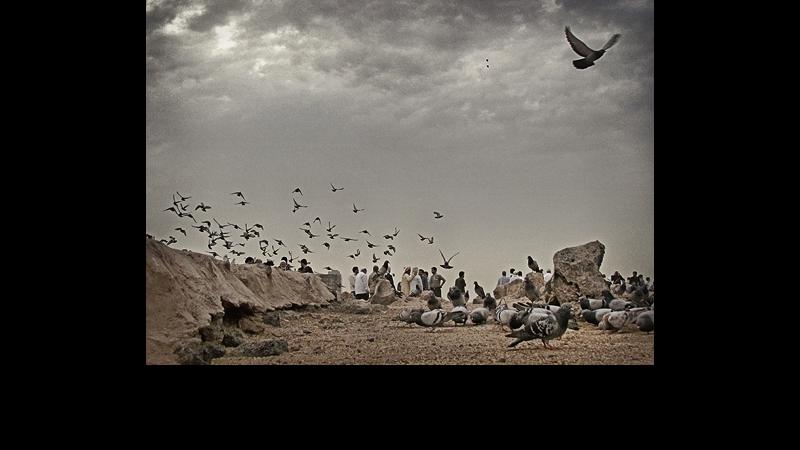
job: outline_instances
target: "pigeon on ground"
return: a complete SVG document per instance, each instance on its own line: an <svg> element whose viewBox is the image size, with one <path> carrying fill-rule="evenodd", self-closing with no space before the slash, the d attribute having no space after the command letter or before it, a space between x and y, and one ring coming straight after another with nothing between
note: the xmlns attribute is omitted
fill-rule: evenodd
<svg viewBox="0 0 800 450"><path fill-rule="evenodd" d="M484 299L485 299L486 295L484 289L479 285L477 281L475 281L474 284L474 291L479 298Z"/></svg>
<svg viewBox="0 0 800 450"><path fill-rule="evenodd" d="M641 314L636 318L635 323L641 332L642 331L649 333L654 331L654 312L652 309Z"/></svg>
<svg viewBox="0 0 800 450"><path fill-rule="evenodd" d="M415 323L417 316L421 316L426 310L419 308L418 309L406 310L401 311L399 315L393 320L397 321L401 321L406 323L410 325Z"/></svg>
<svg viewBox="0 0 800 450"><path fill-rule="evenodd" d="M480 307L482 308L477 308L471 312L470 311L469 317L471 322L476 325L487 323L486 322L491 313L490 310L485 307Z"/></svg>
<svg viewBox="0 0 800 450"><path fill-rule="evenodd" d="M440 326L446 321L447 314L444 310L440 309L436 309L431 311L425 312L418 315L414 313L415 323L419 325L431 328L431 332L435 332L435 327Z"/></svg>
<svg viewBox="0 0 800 450"><path fill-rule="evenodd" d="M453 320L457 324L459 323L465 326L469 313L468 309L464 306L456 306L446 315L445 321Z"/></svg>
<svg viewBox="0 0 800 450"><path fill-rule="evenodd" d="M517 338L507 347L513 347L526 340L541 339L545 347L548 348L548 341L561 337L567 329L568 323L572 313L570 308L560 308L554 315L553 313L538 315L531 314L526 325L515 330L505 336Z"/></svg>
<svg viewBox="0 0 800 450"><path fill-rule="evenodd" d="M589 47L583 42L576 37L572 33L568 25L565 29L566 37L568 42L574 51L583 58L573 61L573 65L578 69L585 69L593 65L596 60L603 56L605 52L615 44L621 36L621 34L614 34L604 46L601 50L594 50Z"/></svg>
<svg viewBox="0 0 800 450"><path fill-rule="evenodd" d="M604 315L598 326L599 329L608 331L617 332L621 331L633 322L635 314L627 310L623 311L613 311Z"/></svg>
<svg viewBox="0 0 800 450"><path fill-rule="evenodd" d="M505 326L509 324L511 320L518 312L514 309L510 309L507 304L503 303L495 310L495 320L500 326L502 330Z"/></svg>

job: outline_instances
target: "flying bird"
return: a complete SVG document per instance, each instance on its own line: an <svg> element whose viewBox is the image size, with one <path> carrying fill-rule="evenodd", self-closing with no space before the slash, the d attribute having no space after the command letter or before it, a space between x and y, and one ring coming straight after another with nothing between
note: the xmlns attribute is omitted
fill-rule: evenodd
<svg viewBox="0 0 800 450"><path fill-rule="evenodd" d="M326 242L322 244L324 245L322 246L325 246L329 251L330 249L330 244Z"/></svg>
<svg viewBox="0 0 800 450"><path fill-rule="evenodd" d="M445 257L441 250L439 250L441 255L442 255L444 262L444 264L439 266L445 269L449 269L453 267L449 264L452 259L461 252L458 252L449 258L450 259L445 258Z"/></svg>
<svg viewBox="0 0 800 450"><path fill-rule="evenodd" d="M366 230L362 230L360 233L366 234L371 236L371 234L367 231L369 230L364 229Z"/></svg>
<svg viewBox="0 0 800 450"><path fill-rule="evenodd" d="M360 211L362 211L365 209L358 209L355 204L354 202L353 205L353 212L356 213Z"/></svg>
<svg viewBox="0 0 800 450"><path fill-rule="evenodd" d="M163 211L172 211L176 213L177 215L178 211L175 209L174 205L173 207L168 208Z"/></svg>
<svg viewBox="0 0 800 450"><path fill-rule="evenodd" d="M301 193L299 194L303 195L299 187L297 188L296 188L290 193Z"/></svg>
<svg viewBox="0 0 800 450"><path fill-rule="evenodd" d="M381 259L382 258L375 257L377 256L373 253L372 257L373 263L375 263Z"/></svg>
<svg viewBox="0 0 800 450"><path fill-rule="evenodd" d="M438 212L434 211L435 217L433 218L438 219L445 217L445 216Z"/></svg>
<svg viewBox="0 0 800 450"><path fill-rule="evenodd" d="M178 192L176 190L176 192L181 198L181 202L183 202L193 197L186 197L182 195Z"/></svg>
<svg viewBox="0 0 800 450"><path fill-rule="evenodd" d="M384 239L391 239L393 240L394 238L395 237L389 234L383 236Z"/></svg>
<svg viewBox="0 0 800 450"><path fill-rule="evenodd" d="M319 222L321 226L321 221L320 217L316 217L312 223L315 222Z"/></svg>
<svg viewBox="0 0 800 450"><path fill-rule="evenodd" d="M185 235L186 237L186 231L182 228L178 227L180 228L176 228L173 230L179 231Z"/></svg>
<svg viewBox="0 0 800 450"><path fill-rule="evenodd" d="M328 228L326 228L326 230L328 233L332 233L333 227L334 229L336 225L331 225L331 224L328 220Z"/></svg>
<svg viewBox="0 0 800 450"><path fill-rule="evenodd" d="M231 195L236 195L240 197L244 200L246 200L242 192L238 191L230 194Z"/></svg>
<svg viewBox="0 0 800 450"><path fill-rule="evenodd" d="M381 246L377 245L373 244L368 241L366 241L367 244L369 248L379 247Z"/></svg>
<svg viewBox="0 0 800 450"><path fill-rule="evenodd" d="M387 245L387 246L392 252L396 252L396 248L393 245L389 244L391 245Z"/></svg>
<svg viewBox="0 0 800 450"><path fill-rule="evenodd" d="M393 236L395 236L395 237L399 234L400 230L396 227L395 228L395 233L394 231Z"/></svg>
<svg viewBox="0 0 800 450"><path fill-rule="evenodd" d="M578 59L573 61L573 65L578 69L585 69L593 65L595 61L602 57L605 52L615 44L621 36L621 34L614 34L604 46L601 50L593 50L571 33L569 26L565 27L566 39L574 51L584 58Z"/></svg>
<svg viewBox="0 0 800 450"><path fill-rule="evenodd" d="M276 243L280 246L284 246L286 245L282 241L278 239L274 239Z"/></svg>
<svg viewBox="0 0 800 450"><path fill-rule="evenodd" d="M236 204L244 206L249 203L251 202L244 201L240 201L242 202L237 202Z"/></svg>
<svg viewBox="0 0 800 450"><path fill-rule="evenodd" d="M211 206L208 206L201 202L200 204L196 206L195 211L198 209L200 209L204 212L205 212L209 209L211 209Z"/></svg>
<svg viewBox="0 0 800 450"><path fill-rule="evenodd" d="M337 188L331 183L330 183L332 190L332 192L335 192L339 190L343 190L343 188Z"/></svg>
<svg viewBox="0 0 800 450"><path fill-rule="evenodd" d="M349 238L345 237L342 237L343 240L347 242L352 241L358 241L358 239Z"/></svg>

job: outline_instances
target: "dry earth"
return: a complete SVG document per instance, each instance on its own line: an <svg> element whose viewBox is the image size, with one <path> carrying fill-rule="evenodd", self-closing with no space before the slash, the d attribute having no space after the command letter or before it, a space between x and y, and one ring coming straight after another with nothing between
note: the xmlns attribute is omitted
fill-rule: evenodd
<svg viewBox="0 0 800 450"><path fill-rule="evenodd" d="M501 331L496 324L454 326L452 322L434 332L422 327L392 320L401 309L424 306L417 299L410 301L397 301L384 310L366 314L353 314L344 312L337 306L309 311L281 311L281 327L268 326L265 332L257 336L247 337L247 341L277 338L287 340L290 350L280 355L260 358L244 357L224 357L212 360L212 364L262 365L271 364L301 365L306 364L354 364L358 365L395 364L579 364L585 365L628 364L649 365L654 363L654 333L648 334L635 330L618 333L604 332L585 322L579 322L581 328L577 331L568 330L560 340L551 341L552 349L545 349L541 341L527 341L512 349L506 346L514 339L505 337L508 331ZM446 301L445 309L450 309L450 304Z"/></svg>

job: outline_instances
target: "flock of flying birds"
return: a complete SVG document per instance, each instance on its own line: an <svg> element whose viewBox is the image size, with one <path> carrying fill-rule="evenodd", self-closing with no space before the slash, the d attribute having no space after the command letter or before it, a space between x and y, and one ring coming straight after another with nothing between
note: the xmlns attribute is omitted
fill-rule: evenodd
<svg viewBox="0 0 800 450"><path fill-rule="evenodd" d="M201 202L191 207L187 201L193 197L176 192L172 197L172 205L162 211L175 213L179 218L188 218L195 224L190 226L207 235L208 241L207 245L208 253L215 257L229 259L228 255L243 256L247 241L258 238L258 246L262 256L269 257L278 256L284 246L290 264L294 262L295 256L283 240L277 238L263 239L261 233L265 231L263 225L259 223L239 225L229 222L221 223L210 213L212 222L199 216L198 209L204 214L213 207ZM337 237L346 242L359 242L357 238L343 236L334 230L337 225L327 221L327 227L324 226L320 217L316 217L313 221L303 223L299 228L307 234L309 240L322 237L323 231L327 238L322 244L328 251L332 243ZM366 228L360 231L366 244L368 253L372 253L371 262L376 263L382 259L375 254L381 251L371 249L386 247L382 252L387 259L395 254L397 249L393 244L385 241L392 241L398 236L400 229L395 227L393 232L382 235L383 242L379 244L371 242L369 239L379 242ZM251 203L240 190L229 194L237 200L234 204L244 207ZM448 269L453 268L449 263L459 252L447 259L440 249L443 260L442 268ZM316 253L305 243L296 244L303 254ZM170 235L168 239L159 239L165 245L170 246L178 242L176 236ZM300 209L309 207L298 202L297 198L293 197L293 214ZM426 237L418 233L421 240L430 245L434 243L434 236ZM355 260L362 254L359 247L355 252L347 256ZM353 213L357 214L366 210L353 203ZM177 226L174 230L188 237L186 228ZM335 193L344 189L330 183L331 191ZM445 218L441 212L434 211L434 220ZM302 190L298 187L290 192L303 196ZM312 225L318 223L321 229L315 233ZM242 233L234 237L231 230ZM147 238L153 238L148 233ZM215 250L221 250L222 255ZM329 266L325 269L332 270Z"/></svg>

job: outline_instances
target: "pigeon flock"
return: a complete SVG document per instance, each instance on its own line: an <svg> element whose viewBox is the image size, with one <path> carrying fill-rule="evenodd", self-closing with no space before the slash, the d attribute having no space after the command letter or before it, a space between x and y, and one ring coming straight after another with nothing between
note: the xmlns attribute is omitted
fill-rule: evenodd
<svg viewBox="0 0 800 450"><path fill-rule="evenodd" d="M172 195L172 205L162 211L170 212L207 237L207 253L216 258L230 259L231 256L240 257L248 254L247 245L249 241L258 239L258 252L269 261L275 257L286 257L290 264L295 257L281 238L262 235L267 233L262 224L258 223L241 225L225 221L221 221L215 216L213 206L203 201L190 205L191 196L185 196L177 192ZM300 242L296 245L304 255L318 252L311 244L323 240L320 245L328 252L337 247L334 243L337 238L345 242L360 242L360 239L344 236L334 230L338 226L327 219L327 228L323 223L322 218L318 216L312 220L303 223L297 228L306 233L309 242ZM367 228L357 232L368 238L363 240L367 250L378 249L363 253L376 263L383 259L389 260L397 251L397 247L392 243L401 231L397 226L392 231L382 235L382 239L374 236ZM252 204L241 190L229 193L233 204L244 207ZM296 213L300 208L309 208L310 205L300 203L297 197L292 197L292 212ZM159 239L164 245L171 246L179 242L175 235L171 235L166 239ZM184 225L172 228L186 238L188 227ZM361 248L356 248L355 252L345 256L355 260L362 255ZM353 202L353 214L363 213L367 208L360 208ZM304 196L301 187L296 187L289 193ZM345 189L330 183L331 192L335 193ZM452 268L449 263L458 252L449 259L444 259L443 268ZM262 263L257 254L250 254L254 262ZM434 217L441 220L444 216L440 212L434 212ZM422 239L429 244L433 244L433 237ZM187 211L193 211L197 217ZM147 238L153 238L149 233ZM383 256L377 256L379 251Z"/></svg>

